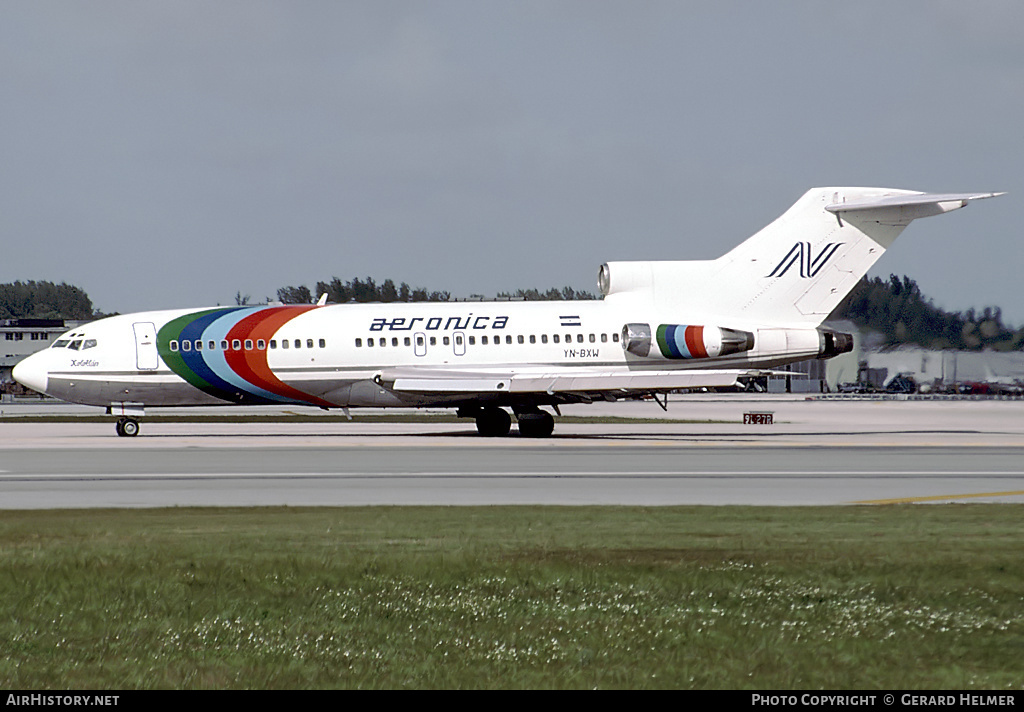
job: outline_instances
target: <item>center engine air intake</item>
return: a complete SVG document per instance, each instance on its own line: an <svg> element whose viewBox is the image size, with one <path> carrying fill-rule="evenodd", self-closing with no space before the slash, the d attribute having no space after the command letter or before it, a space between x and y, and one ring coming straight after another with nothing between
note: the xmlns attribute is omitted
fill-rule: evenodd
<svg viewBox="0 0 1024 712"><path fill-rule="evenodd" d="M661 324L653 335L649 324L632 323L624 325L622 332L622 345L625 350L641 357L673 359L694 359L713 358L748 351L754 347L754 335L750 332L714 326ZM652 351L652 346L657 343L657 351Z"/></svg>

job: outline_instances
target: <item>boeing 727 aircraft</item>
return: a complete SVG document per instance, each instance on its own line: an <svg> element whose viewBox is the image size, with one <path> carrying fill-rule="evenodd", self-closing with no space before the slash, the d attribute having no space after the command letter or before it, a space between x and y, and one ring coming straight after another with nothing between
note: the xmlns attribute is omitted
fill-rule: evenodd
<svg viewBox="0 0 1024 712"><path fill-rule="evenodd" d="M540 407L663 394L677 389L734 385L739 378L799 360L831 357L852 349L852 336L823 328L820 324L912 220L950 211L999 193L934 194L877 188L816 188L807 192L782 216L719 259L702 261L609 262L599 268L600 301L269 305L147 312L110 317L74 329L15 367L13 377L27 387L69 402L101 406L118 417L116 432L123 436L136 436L145 407L244 404L306 405L327 408L440 406L456 408L460 416L474 418L481 436L508 435L513 411L521 436L544 437L553 433L554 417Z"/></svg>

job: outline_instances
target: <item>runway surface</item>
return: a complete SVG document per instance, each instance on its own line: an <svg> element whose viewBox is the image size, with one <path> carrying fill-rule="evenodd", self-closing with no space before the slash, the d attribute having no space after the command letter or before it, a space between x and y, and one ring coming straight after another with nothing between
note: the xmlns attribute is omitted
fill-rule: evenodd
<svg viewBox="0 0 1024 712"><path fill-rule="evenodd" d="M146 423L139 438L116 438L111 423L0 421L0 509L156 506L586 504L658 506L683 504L820 505L901 502L1024 502L1024 402L896 402L840 403L797 400L702 399L673 403L666 417L706 419L717 422L588 424L562 420L553 439L479 438L471 422L394 424L359 420L354 422ZM651 404L617 404L569 411L577 415L656 415L662 412ZM742 413L772 411L776 422L769 426L743 426Z"/></svg>

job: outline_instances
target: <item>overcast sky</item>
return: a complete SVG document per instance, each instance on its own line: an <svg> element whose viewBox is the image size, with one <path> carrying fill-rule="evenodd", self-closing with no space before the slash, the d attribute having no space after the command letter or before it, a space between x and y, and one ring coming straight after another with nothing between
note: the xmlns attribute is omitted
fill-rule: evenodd
<svg viewBox="0 0 1024 712"><path fill-rule="evenodd" d="M955 311L998 304L1011 324L1024 325L1020 202L1024 197L1024 5L1017 0L802 2L569 2L140 1L0 1L0 280L62 280L84 288L101 311L122 311L234 303L235 292L273 298L278 287L368 276L453 292L455 296L567 285L596 292L596 268L607 259L713 259L769 223L813 185L872 185L939 192L1009 191L1009 195L911 225L871 274L908 274L941 306Z"/></svg>

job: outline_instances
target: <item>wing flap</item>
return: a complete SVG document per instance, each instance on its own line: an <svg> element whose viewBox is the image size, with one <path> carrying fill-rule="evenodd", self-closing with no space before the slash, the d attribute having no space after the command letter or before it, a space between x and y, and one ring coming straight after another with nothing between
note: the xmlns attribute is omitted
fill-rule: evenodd
<svg viewBox="0 0 1024 712"><path fill-rule="evenodd" d="M670 390L688 388L734 386L739 377L749 372L740 370L636 371L574 368L555 371L515 372L477 372L405 369L381 373L376 379L379 384L392 391L408 393L469 394L475 393L486 394L511 393L515 394L573 392Z"/></svg>

